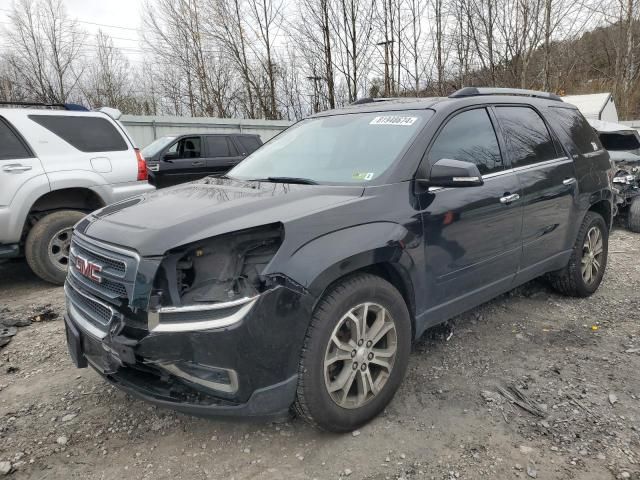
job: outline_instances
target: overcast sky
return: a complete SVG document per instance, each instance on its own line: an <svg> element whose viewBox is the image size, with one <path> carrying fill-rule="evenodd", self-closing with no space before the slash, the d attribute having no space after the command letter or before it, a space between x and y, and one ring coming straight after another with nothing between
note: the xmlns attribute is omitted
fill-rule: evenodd
<svg viewBox="0 0 640 480"><path fill-rule="evenodd" d="M86 43L95 44L95 34L101 29L113 38L114 44L123 50L123 51L132 62L141 62L142 56L139 31L140 23L140 16L143 0L63 0L68 15L78 21L80 26L89 33ZM14 0L0 0L0 27L9 27L8 18L8 12ZM0 42L0 47L5 42Z"/></svg>

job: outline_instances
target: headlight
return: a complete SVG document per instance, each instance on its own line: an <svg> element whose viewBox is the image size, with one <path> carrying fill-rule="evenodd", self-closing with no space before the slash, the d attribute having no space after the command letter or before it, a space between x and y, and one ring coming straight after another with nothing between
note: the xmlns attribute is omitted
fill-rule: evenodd
<svg viewBox="0 0 640 480"><path fill-rule="evenodd" d="M151 307L181 307L220 303L229 304L254 297L265 289L265 280L262 273L281 245L284 237L283 224L277 223L218 236L169 251L162 263L155 281Z"/></svg>
<svg viewBox="0 0 640 480"><path fill-rule="evenodd" d="M635 178L633 175L627 174L629 175L618 175L613 178L613 183L623 184L630 185L634 182Z"/></svg>

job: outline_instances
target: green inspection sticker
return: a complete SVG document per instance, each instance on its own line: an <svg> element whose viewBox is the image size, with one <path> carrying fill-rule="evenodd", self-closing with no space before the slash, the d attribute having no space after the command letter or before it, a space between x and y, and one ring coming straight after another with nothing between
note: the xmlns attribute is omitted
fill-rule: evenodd
<svg viewBox="0 0 640 480"><path fill-rule="evenodd" d="M360 180L367 181L372 179L375 173L371 172L354 172L351 177L355 180Z"/></svg>

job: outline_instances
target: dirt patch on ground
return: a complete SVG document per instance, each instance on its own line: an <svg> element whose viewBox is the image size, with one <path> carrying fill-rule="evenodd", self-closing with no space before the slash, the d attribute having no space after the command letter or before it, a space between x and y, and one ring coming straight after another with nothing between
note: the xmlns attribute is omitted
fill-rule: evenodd
<svg viewBox="0 0 640 480"><path fill-rule="evenodd" d="M619 229L612 233L608 271L601 289L590 299L569 299L553 293L542 280L533 282L455 319L450 326L430 330L414 347L407 379L386 412L360 431L345 435L322 434L297 419L284 423L259 423L200 419L160 409L131 398L108 385L91 369L76 370L67 355L61 316L64 310L63 291L37 280L22 263L0 265L0 318L30 319L0 352L0 468L10 467L10 478L151 478L155 479L260 478L408 478L453 479L501 478L579 479L640 478L640 236ZM539 417L514 404L498 393L499 387L511 387L541 412Z"/></svg>

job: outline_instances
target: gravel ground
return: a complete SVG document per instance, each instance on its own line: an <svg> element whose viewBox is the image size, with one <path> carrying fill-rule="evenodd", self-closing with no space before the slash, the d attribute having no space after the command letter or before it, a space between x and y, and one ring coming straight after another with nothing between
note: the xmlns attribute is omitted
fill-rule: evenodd
<svg viewBox="0 0 640 480"><path fill-rule="evenodd" d="M67 356L62 319L63 291L37 280L22 263L0 265L0 319L33 320L30 326L18 327L18 334L0 352L0 473L16 479L28 478L271 479L281 478L452 479L502 478L579 479L640 479L640 235L616 229L611 236L608 272L599 291L589 299L568 299L554 293L543 281L533 282L452 320L451 327L431 330L414 346L407 378L390 406L378 419L353 434L337 435L318 432L297 419L279 423L200 419L160 409L131 398L108 385L91 369L75 370ZM522 408L507 400L497 391L511 387L523 394Z"/></svg>

